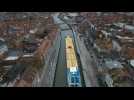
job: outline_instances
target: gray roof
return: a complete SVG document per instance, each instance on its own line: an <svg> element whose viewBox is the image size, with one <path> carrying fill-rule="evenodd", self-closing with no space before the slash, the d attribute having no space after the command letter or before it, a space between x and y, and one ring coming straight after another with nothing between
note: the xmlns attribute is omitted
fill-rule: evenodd
<svg viewBox="0 0 134 100"><path fill-rule="evenodd" d="M0 53L2 53L8 50L7 45L6 47L5 40L1 38L0 39Z"/></svg>
<svg viewBox="0 0 134 100"><path fill-rule="evenodd" d="M105 61L106 68L107 67L111 69L116 68L123 68L123 67L120 62L113 60L107 60L109 61Z"/></svg>
<svg viewBox="0 0 134 100"><path fill-rule="evenodd" d="M132 65L133 68L134 66L134 59L133 59L131 60L130 61L131 66Z"/></svg>
<svg viewBox="0 0 134 100"><path fill-rule="evenodd" d="M0 54L4 54L3 53L8 51L8 47L5 45L1 45L0 48Z"/></svg>

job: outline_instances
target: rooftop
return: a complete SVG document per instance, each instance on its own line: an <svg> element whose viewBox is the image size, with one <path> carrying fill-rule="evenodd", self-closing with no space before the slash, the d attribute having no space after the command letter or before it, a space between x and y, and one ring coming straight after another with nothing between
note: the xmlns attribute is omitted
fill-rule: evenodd
<svg viewBox="0 0 134 100"><path fill-rule="evenodd" d="M108 69L119 68L123 68L122 64L119 62L115 60L114 61L110 60L106 60L108 61L105 61L106 67L110 68Z"/></svg>

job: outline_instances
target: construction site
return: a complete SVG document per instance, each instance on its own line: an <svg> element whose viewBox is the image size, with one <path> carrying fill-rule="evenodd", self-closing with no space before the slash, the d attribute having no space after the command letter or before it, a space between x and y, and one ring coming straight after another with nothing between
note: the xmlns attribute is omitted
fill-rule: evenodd
<svg viewBox="0 0 134 100"><path fill-rule="evenodd" d="M133 87L134 85L134 12L72 12L11 12L0 12L0 87L71 87ZM66 37L70 37L72 40L71 44L67 45L65 41ZM66 50L71 50L73 46L73 54L66 54ZM75 61L71 60L75 57Z"/></svg>

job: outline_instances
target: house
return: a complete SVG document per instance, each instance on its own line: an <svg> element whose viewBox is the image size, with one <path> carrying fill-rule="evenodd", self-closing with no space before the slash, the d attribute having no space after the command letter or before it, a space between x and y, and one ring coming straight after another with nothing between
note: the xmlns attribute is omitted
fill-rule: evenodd
<svg viewBox="0 0 134 100"><path fill-rule="evenodd" d="M3 59L5 55L8 50L8 48L6 44L5 45L5 40L1 38L0 39L0 59Z"/></svg>

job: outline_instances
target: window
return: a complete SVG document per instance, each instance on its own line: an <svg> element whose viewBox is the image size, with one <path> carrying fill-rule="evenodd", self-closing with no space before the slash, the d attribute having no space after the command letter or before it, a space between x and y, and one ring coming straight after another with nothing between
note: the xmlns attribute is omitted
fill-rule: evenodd
<svg viewBox="0 0 134 100"><path fill-rule="evenodd" d="M71 77L71 83L74 83L75 82L74 77Z"/></svg>
<svg viewBox="0 0 134 100"><path fill-rule="evenodd" d="M76 83L79 83L79 79L80 78L76 77Z"/></svg>

